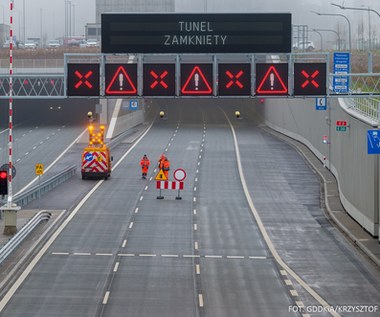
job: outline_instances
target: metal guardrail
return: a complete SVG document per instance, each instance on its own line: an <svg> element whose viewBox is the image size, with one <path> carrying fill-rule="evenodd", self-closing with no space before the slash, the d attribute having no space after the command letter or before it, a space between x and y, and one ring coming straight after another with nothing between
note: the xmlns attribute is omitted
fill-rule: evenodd
<svg viewBox="0 0 380 317"><path fill-rule="evenodd" d="M27 190L19 195L14 196L14 202L19 206L24 206L46 193L50 191L76 174L77 165L74 165L68 168L67 168L58 174L45 181L40 184L40 186L36 185Z"/></svg>
<svg viewBox="0 0 380 317"><path fill-rule="evenodd" d="M357 97L352 97L350 98L346 98L345 100L350 109L352 109L356 111L365 117L380 124L380 98L375 98L371 97L367 98Z"/></svg>
<svg viewBox="0 0 380 317"><path fill-rule="evenodd" d="M37 226L37 225L43 221L49 220L51 216L51 213L46 211L40 211L25 224L4 246L4 247L0 249L0 264L2 264L5 259L20 245L23 241Z"/></svg>

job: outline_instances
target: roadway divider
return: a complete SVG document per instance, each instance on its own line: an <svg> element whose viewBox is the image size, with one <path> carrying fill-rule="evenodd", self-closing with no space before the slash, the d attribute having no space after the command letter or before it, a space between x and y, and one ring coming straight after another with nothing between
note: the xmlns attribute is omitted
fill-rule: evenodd
<svg viewBox="0 0 380 317"><path fill-rule="evenodd" d="M58 174L42 182L40 186L36 185L18 195L15 196L13 201L19 206L24 206L46 193L50 191L70 178L76 174L77 165L72 165L74 166L69 167L62 171Z"/></svg>
<svg viewBox="0 0 380 317"><path fill-rule="evenodd" d="M46 211L40 211L25 224L0 250L0 266L5 259L9 256L38 225L43 221L48 221L51 217L51 213Z"/></svg>

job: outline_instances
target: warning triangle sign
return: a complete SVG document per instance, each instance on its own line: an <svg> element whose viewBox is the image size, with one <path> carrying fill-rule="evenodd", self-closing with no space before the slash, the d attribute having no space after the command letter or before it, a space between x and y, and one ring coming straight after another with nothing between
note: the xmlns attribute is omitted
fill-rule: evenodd
<svg viewBox="0 0 380 317"><path fill-rule="evenodd" d="M182 94L210 94L212 93L212 89L210 85L202 71L199 66L195 66L187 79L181 90Z"/></svg>
<svg viewBox="0 0 380 317"><path fill-rule="evenodd" d="M136 86L133 82L128 74L128 73L123 66L119 66L114 74L113 78L112 79L108 85L106 89L106 94L113 95L132 95L137 94L137 91Z"/></svg>
<svg viewBox="0 0 380 317"><path fill-rule="evenodd" d="M273 65L269 67L269 68L262 79L256 91L257 94L287 94L288 90L287 86L274 65ZM258 72L257 76L258 80L260 80L259 76L260 74Z"/></svg>
<svg viewBox="0 0 380 317"><path fill-rule="evenodd" d="M164 173L162 169L160 169L160 170L156 176L155 180L167 180L167 178Z"/></svg>

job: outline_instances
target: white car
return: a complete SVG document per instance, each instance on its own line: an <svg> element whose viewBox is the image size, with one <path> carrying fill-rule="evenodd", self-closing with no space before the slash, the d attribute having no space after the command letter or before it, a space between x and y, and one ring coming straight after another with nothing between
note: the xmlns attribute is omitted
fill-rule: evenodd
<svg viewBox="0 0 380 317"><path fill-rule="evenodd" d="M315 49L315 46L313 42L311 41L304 41L300 42L296 43L298 44L293 45L293 49L296 50L305 50L310 51Z"/></svg>
<svg viewBox="0 0 380 317"><path fill-rule="evenodd" d="M37 44L34 41L30 40L26 40L24 46L25 49L35 49L37 48Z"/></svg>
<svg viewBox="0 0 380 317"><path fill-rule="evenodd" d="M99 47L99 42L95 39L88 39L86 42L86 47Z"/></svg>
<svg viewBox="0 0 380 317"><path fill-rule="evenodd" d="M51 48L57 48L61 47L61 44L59 40L51 40L50 42L49 40L48 47Z"/></svg>

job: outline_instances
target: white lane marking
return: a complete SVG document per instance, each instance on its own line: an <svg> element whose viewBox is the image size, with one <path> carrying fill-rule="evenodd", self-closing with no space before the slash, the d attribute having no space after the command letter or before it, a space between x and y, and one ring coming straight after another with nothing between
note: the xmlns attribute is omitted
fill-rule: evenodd
<svg viewBox="0 0 380 317"><path fill-rule="evenodd" d="M196 202L196 197L193 197L193 202Z"/></svg>
<svg viewBox="0 0 380 317"><path fill-rule="evenodd" d="M70 214L66 219L51 236L45 244L20 275L19 277L0 301L0 312L1 312L20 286L53 243L78 212L85 203L101 185L105 181L100 179L95 185L88 193L79 203ZM153 121L150 126L146 130L135 142L129 149L115 165L112 169L113 172L145 136L150 130L153 125ZM78 138L71 144L69 146L55 161L46 168L45 172L53 166L82 136L86 131L85 129ZM23 188L19 193L27 188L35 181L33 181ZM34 179L37 180L38 176Z"/></svg>
<svg viewBox="0 0 380 317"><path fill-rule="evenodd" d="M197 191L197 187L194 187L194 191Z"/></svg>
<svg viewBox="0 0 380 317"><path fill-rule="evenodd" d="M288 273L284 270L280 270L280 274L283 276L286 276L287 274Z"/></svg>
<svg viewBox="0 0 380 317"><path fill-rule="evenodd" d="M108 302L109 297L110 293L108 290L105 294L104 298L103 299L103 303L102 301L103 305L106 305Z"/></svg>
<svg viewBox="0 0 380 317"><path fill-rule="evenodd" d="M200 307L204 307L204 303L203 296L204 295L200 294L198 296L199 301L199 305Z"/></svg>
<svg viewBox="0 0 380 317"><path fill-rule="evenodd" d="M121 257L135 257L135 254L127 254L119 253L118 256Z"/></svg>
<svg viewBox="0 0 380 317"><path fill-rule="evenodd" d="M285 279L285 283L288 287L289 286L293 285L292 281L288 279Z"/></svg>
<svg viewBox="0 0 380 317"><path fill-rule="evenodd" d="M157 168L155 168L154 171L155 174L157 172Z"/></svg>
<svg viewBox="0 0 380 317"><path fill-rule="evenodd" d="M21 160L21 159L20 158L15 161L18 162Z"/></svg>
<svg viewBox="0 0 380 317"><path fill-rule="evenodd" d="M295 302L298 307L303 308L305 307L303 302L301 301L297 301Z"/></svg>
<svg viewBox="0 0 380 317"><path fill-rule="evenodd" d="M26 134L23 134L22 137L26 136Z"/></svg>
<svg viewBox="0 0 380 317"><path fill-rule="evenodd" d="M171 146L171 143L169 143L168 146Z"/></svg>
<svg viewBox="0 0 380 317"><path fill-rule="evenodd" d="M43 144L45 142L41 141L40 140L39 144Z"/></svg>
<svg viewBox="0 0 380 317"><path fill-rule="evenodd" d="M297 295L298 297L298 292L297 291L292 289L293 290L290 290L291 295L296 297Z"/></svg>
<svg viewBox="0 0 380 317"><path fill-rule="evenodd" d="M173 258L177 258L180 256L176 255L166 254L162 254L161 257Z"/></svg>
<svg viewBox="0 0 380 317"><path fill-rule="evenodd" d="M223 257L219 255L206 255L203 257L208 258L219 259Z"/></svg>
<svg viewBox="0 0 380 317"><path fill-rule="evenodd" d="M198 264L196 264L196 274L199 275L200 275L200 265Z"/></svg>
<svg viewBox="0 0 380 317"><path fill-rule="evenodd" d="M259 214L256 209L254 205L250 194L248 188L245 178L241 162L240 152L237 139L236 133L234 128L230 120L225 112L221 109L220 109L224 114L230 126L233 136L236 156L239 174L244 192L252 213L256 221L262 235L269 249L277 263L285 270L320 304L324 307L331 307L326 301L285 263L280 256L275 248L263 223ZM329 310L330 314L335 317L340 317L340 315L333 310Z"/></svg>
<svg viewBox="0 0 380 317"><path fill-rule="evenodd" d="M140 257L155 257L158 255L154 254L139 254Z"/></svg>
<svg viewBox="0 0 380 317"><path fill-rule="evenodd" d="M197 162L198 166L202 163L198 162L198 164Z"/></svg>
<svg viewBox="0 0 380 317"><path fill-rule="evenodd" d="M203 149L200 149L201 154L203 151Z"/></svg>
<svg viewBox="0 0 380 317"><path fill-rule="evenodd" d="M197 169L196 171L197 175L199 173L199 169Z"/></svg>
<svg viewBox="0 0 380 317"><path fill-rule="evenodd" d="M114 266L113 272L117 272L119 267L119 264L121 263L117 262L115 264L115 268Z"/></svg>
<svg viewBox="0 0 380 317"><path fill-rule="evenodd" d="M199 255L183 255L183 258L198 258L201 256Z"/></svg>
<svg viewBox="0 0 380 317"><path fill-rule="evenodd" d="M28 152L26 152L25 155L26 156L30 153Z"/></svg>
<svg viewBox="0 0 380 317"><path fill-rule="evenodd" d="M0 134L7 132L9 129L8 128L0 132Z"/></svg>
<svg viewBox="0 0 380 317"><path fill-rule="evenodd" d="M129 226L129 229L133 229L132 228L134 224L134 222L131 222Z"/></svg>
<svg viewBox="0 0 380 317"><path fill-rule="evenodd" d="M146 192L148 190L148 186L146 186L145 189Z"/></svg>
<svg viewBox="0 0 380 317"><path fill-rule="evenodd" d="M268 258L264 256L249 256L249 259L252 259L265 260Z"/></svg>
<svg viewBox="0 0 380 317"><path fill-rule="evenodd" d="M197 210L195 209L193 209L193 214L196 215L197 214Z"/></svg>
<svg viewBox="0 0 380 317"><path fill-rule="evenodd" d="M46 137L46 140L49 140L50 137L48 137L50 136Z"/></svg>
<svg viewBox="0 0 380 317"><path fill-rule="evenodd" d="M141 202L143 200L143 196L141 196L140 199Z"/></svg>
<svg viewBox="0 0 380 317"><path fill-rule="evenodd" d="M310 317L310 314L302 314L302 317Z"/></svg>
<svg viewBox="0 0 380 317"><path fill-rule="evenodd" d="M73 145L77 143L78 140L86 133L87 129L86 129L67 147L48 167L47 166L44 170L44 173L48 172L66 153L70 150ZM27 189L34 183L38 180L38 176L37 176L30 182L14 195L18 195ZM41 144L44 142L40 143Z"/></svg>
<svg viewBox="0 0 380 317"><path fill-rule="evenodd" d="M195 182L199 181L198 180L198 178L195 178Z"/></svg>
<svg viewBox="0 0 380 317"><path fill-rule="evenodd" d="M91 256L91 253L86 253L74 252L73 255L76 256Z"/></svg>
<svg viewBox="0 0 380 317"><path fill-rule="evenodd" d="M110 253L97 253L94 255L99 256L111 256L114 254Z"/></svg>
<svg viewBox="0 0 380 317"><path fill-rule="evenodd" d="M122 246L122 248L125 248L127 244L127 240L124 240Z"/></svg>
<svg viewBox="0 0 380 317"><path fill-rule="evenodd" d="M203 138L202 141L203 143L205 140L205 138Z"/></svg>
<svg viewBox="0 0 380 317"><path fill-rule="evenodd" d="M242 256L227 256L228 259L243 259L246 257Z"/></svg>
<svg viewBox="0 0 380 317"><path fill-rule="evenodd" d="M67 252L53 252L50 254L55 255L69 255L69 253Z"/></svg>
<svg viewBox="0 0 380 317"><path fill-rule="evenodd" d="M138 207L137 207L134 212L135 214L138 213L139 209Z"/></svg>
<svg viewBox="0 0 380 317"><path fill-rule="evenodd" d="M168 150L168 148L166 148L165 151L166 153Z"/></svg>
<svg viewBox="0 0 380 317"><path fill-rule="evenodd" d="M152 181L153 177L150 177L150 181Z"/></svg>
<svg viewBox="0 0 380 317"><path fill-rule="evenodd" d="M197 250L198 250L198 243L196 240L194 243L194 249Z"/></svg>
<svg viewBox="0 0 380 317"><path fill-rule="evenodd" d="M199 159L203 158L201 157L203 156L199 155Z"/></svg>
<svg viewBox="0 0 380 317"><path fill-rule="evenodd" d="M204 147L204 143L203 144L202 142L201 147Z"/></svg>
<svg viewBox="0 0 380 317"><path fill-rule="evenodd" d="M33 149L34 150L38 147L36 146L34 146Z"/></svg>
<svg viewBox="0 0 380 317"><path fill-rule="evenodd" d="M194 224L194 230L197 231L198 227L197 228L197 224Z"/></svg>

